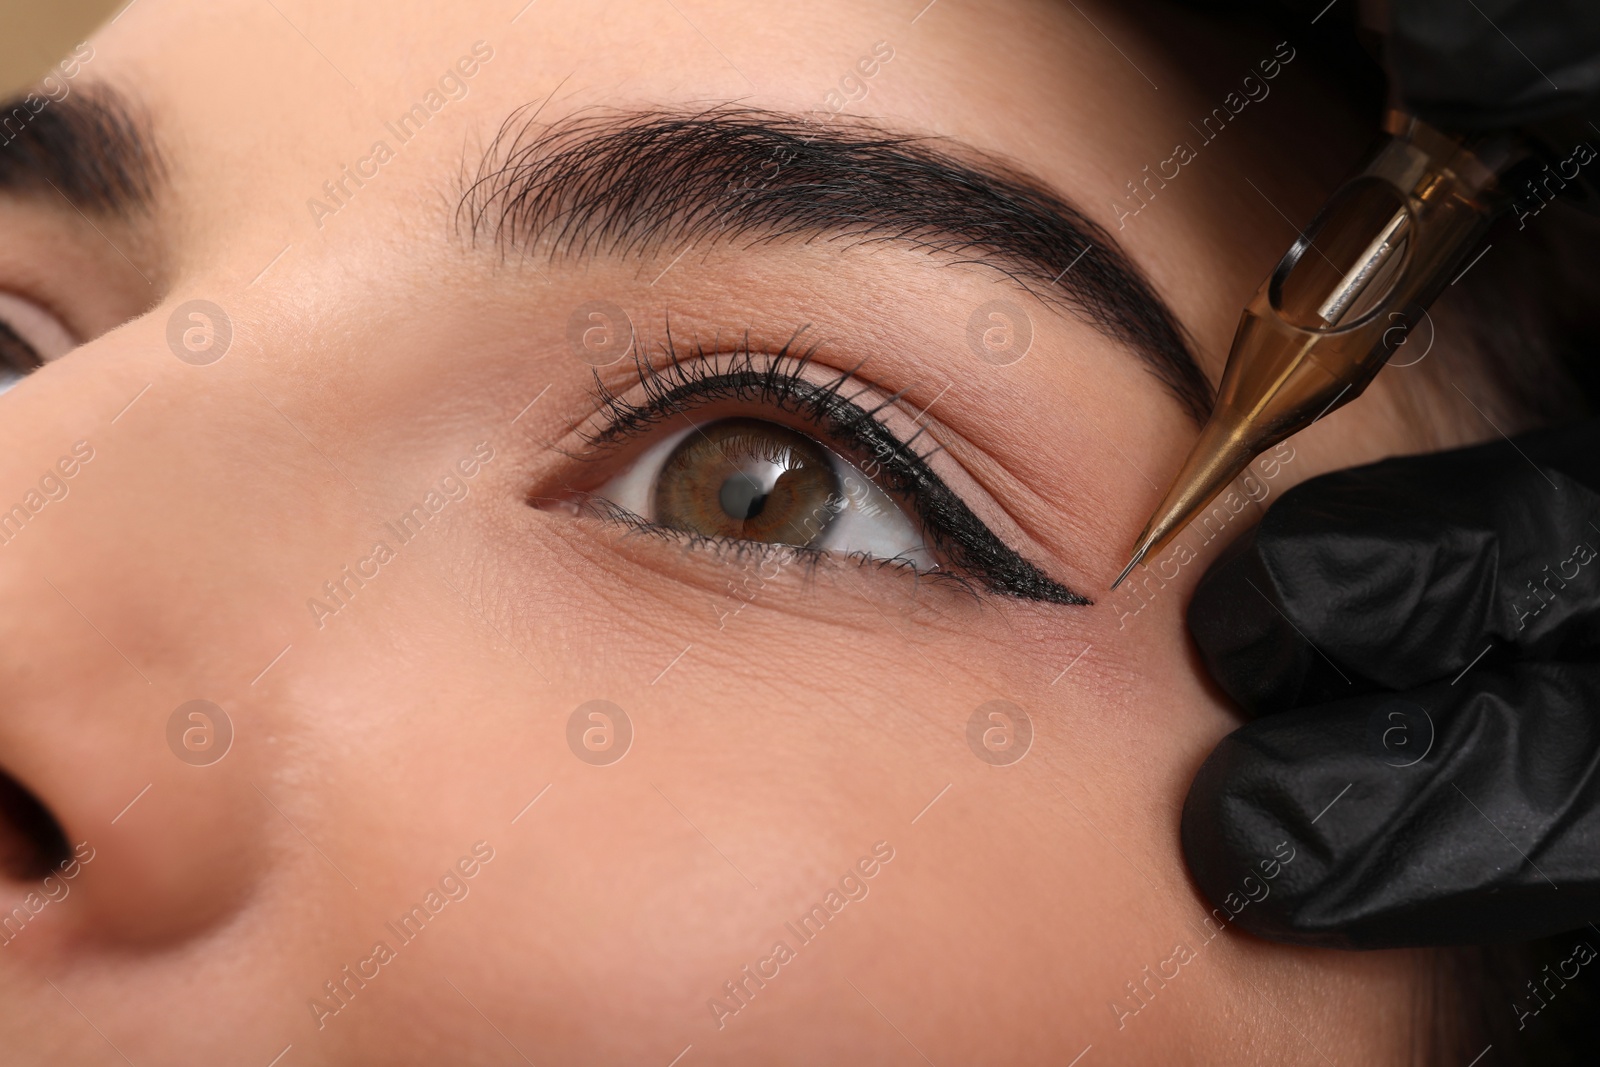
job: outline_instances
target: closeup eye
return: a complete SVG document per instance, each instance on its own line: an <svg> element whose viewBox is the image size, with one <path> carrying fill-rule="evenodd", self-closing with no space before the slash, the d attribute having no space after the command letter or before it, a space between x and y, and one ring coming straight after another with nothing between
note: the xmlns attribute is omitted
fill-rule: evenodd
<svg viewBox="0 0 1600 1067"><path fill-rule="evenodd" d="M63 324L53 315L35 303L6 292L0 292L0 393L7 391L23 378L46 363L58 358L77 346L77 342Z"/></svg>
<svg viewBox="0 0 1600 1067"><path fill-rule="evenodd" d="M634 353L638 385L619 396L595 373L598 419L581 433L592 460L637 441L649 441L639 458L595 488L565 484L561 496L531 496L533 506L594 517L699 548L741 551L755 545L870 562L890 561L977 591L1056 604L1087 605L1092 601L1056 581L997 536L929 464L941 446L926 435L921 419L893 418L917 428L900 437L881 416L904 392L862 408L856 401L876 391L849 372L837 373L813 364L812 352L792 356L789 345L770 355L745 346L733 352L709 353L698 346L681 356L668 334L660 364Z"/></svg>
<svg viewBox="0 0 1600 1067"><path fill-rule="evenodd" d="M595 491L596 496L657 526L708 539L745 541L907 562L926 572L938 567L911 517L859 469L815 439L781 424L754 418L728 418L678 430L655 444L626 470Z"/></svg>

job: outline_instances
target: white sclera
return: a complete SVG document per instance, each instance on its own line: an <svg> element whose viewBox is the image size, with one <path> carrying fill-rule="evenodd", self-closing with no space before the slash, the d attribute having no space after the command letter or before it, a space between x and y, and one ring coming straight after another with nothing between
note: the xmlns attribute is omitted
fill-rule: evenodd
<svg viewBox="0 0 1600 1067"><path fill-rule="evenodd" d="M846 503L811 548L838 553L861 553L878 558L905 560L924 572L938 568L937 560L924 543L913 520L894 501L856 467L818 441L832 464ZM698 424L671 433L645 451L635 462L598 489L595 494L647 520L655 521L654 500L656 481L669 456L691 434L700 431Z"/></svg>

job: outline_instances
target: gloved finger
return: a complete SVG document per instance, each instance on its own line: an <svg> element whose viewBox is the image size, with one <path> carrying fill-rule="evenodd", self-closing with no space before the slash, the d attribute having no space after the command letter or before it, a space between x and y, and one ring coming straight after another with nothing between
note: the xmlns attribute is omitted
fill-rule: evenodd
<svg viewBox="0 0 1600 1067"><path fill-rule="evenodd" d="M1291 711L1250 722L1224 740L1201 768L1185 802L1180 833L1189 869L1202 892L1243 928L1270 940L1344 948L1469 944L1530 939L1600 921L1600 715L1600 667L1527 663L1502 674L1473 672L1469 681Z"/></svg>
<svg viewBox="0 0 1600 1067"><path fill-rule="evenodd" d="M1321 476L1291 489L1203 575L1188 611L1188 622L1210 674L1246 711L1259 714L1383 690L1402 690L1455 676L1491 648L1522 659L1600 655L1600 494L1586 482L1600 485L1600 425L1592 422L1522 440L1396 460Z"/></svg>

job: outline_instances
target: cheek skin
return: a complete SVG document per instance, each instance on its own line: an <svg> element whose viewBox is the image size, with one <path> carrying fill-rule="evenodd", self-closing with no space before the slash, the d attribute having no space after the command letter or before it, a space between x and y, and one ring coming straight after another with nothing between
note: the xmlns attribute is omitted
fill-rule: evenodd
<svg viewBox="0 0 1600 1067"><path fill-rule="evenodd" d="M779 606L751 619L736 641L695 650L654 686L648 677L673 649L601 623L582 655L614 679L606 694L636 712L639 745L624 761L602 770L577 764L550 733L515 756L489 753L483 778L503 782L531 764L555 784L504 854L503 881L481 879L474 891L505 952L558 968L531 991L483 990L481 1003L531 1033L553 1034L551 1047L637 1053L683 1030L730 1057L755 1055L775 1042L822 1057L896 1042L842 980L846 977L921 1041L973 1055L1059 1040L1066 1055L1068 1035L1115 1035L1105 1002L1203 915L1177 859L1175 814L1195 765L1230 722L1185 660L1177 594L1121 636L1092 610L1031 618L1004 608L1006 639L838 626L788 618ZM1240 946L1231 937L1205 949L1208 974L1161 1003L1165 1022L1143 1027L1122 1045L1132 1055L1176 1055L1175 1033L1213 1026L1252 993L1230 974L1238 966L1294 998L1305 955ZM720 1031L705 1003L778 940L875 838L889 839L898 855L873 878L871 896L853 904ZM975 760L964 735L971 710L998 695L1026 707L1036 728L1035 747L1022 762L1003 769ZM601 1007L575 1009L565 990L609 983L626 999L637 1030L618 1036ZM591 690L570 686L540 712L553 726ZM1377 956L1351 970L1372 988L1387 989ZM992 974L1029 973L1035 980L995 997ZM1276 1025L1266 1042L1286 1055L1295 1038ZM1052 686L1062 666L1086 643L1095 646ZM828 1029L813 1025L819 1003L838 1021ZM654 657L648 671L623 649ZM689 633L670 611L657 619ZM1041 1012L1056 1022L1040 1036Z"/></svg>

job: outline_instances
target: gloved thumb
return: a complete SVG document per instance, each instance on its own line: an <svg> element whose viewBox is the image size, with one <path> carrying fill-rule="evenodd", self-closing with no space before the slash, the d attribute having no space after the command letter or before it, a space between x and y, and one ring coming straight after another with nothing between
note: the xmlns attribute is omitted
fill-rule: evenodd
<svg viewBox="0 0 1600 1067"><path fill-rule="evenodd" d="M1456 684L1441 682L1405 693L1384 693L1271 715L1245 725L1223 741L1200 769L1183 809L1181 836L1189 869L1206 897L1234 911L1238 925L1269 940L1349 949L1519 941L1578 927L1600 913L1600 666L1519 662L1496 671L1481 665ZM1295 855L1269 883L1243 881L1285 840Z"/></svg>

